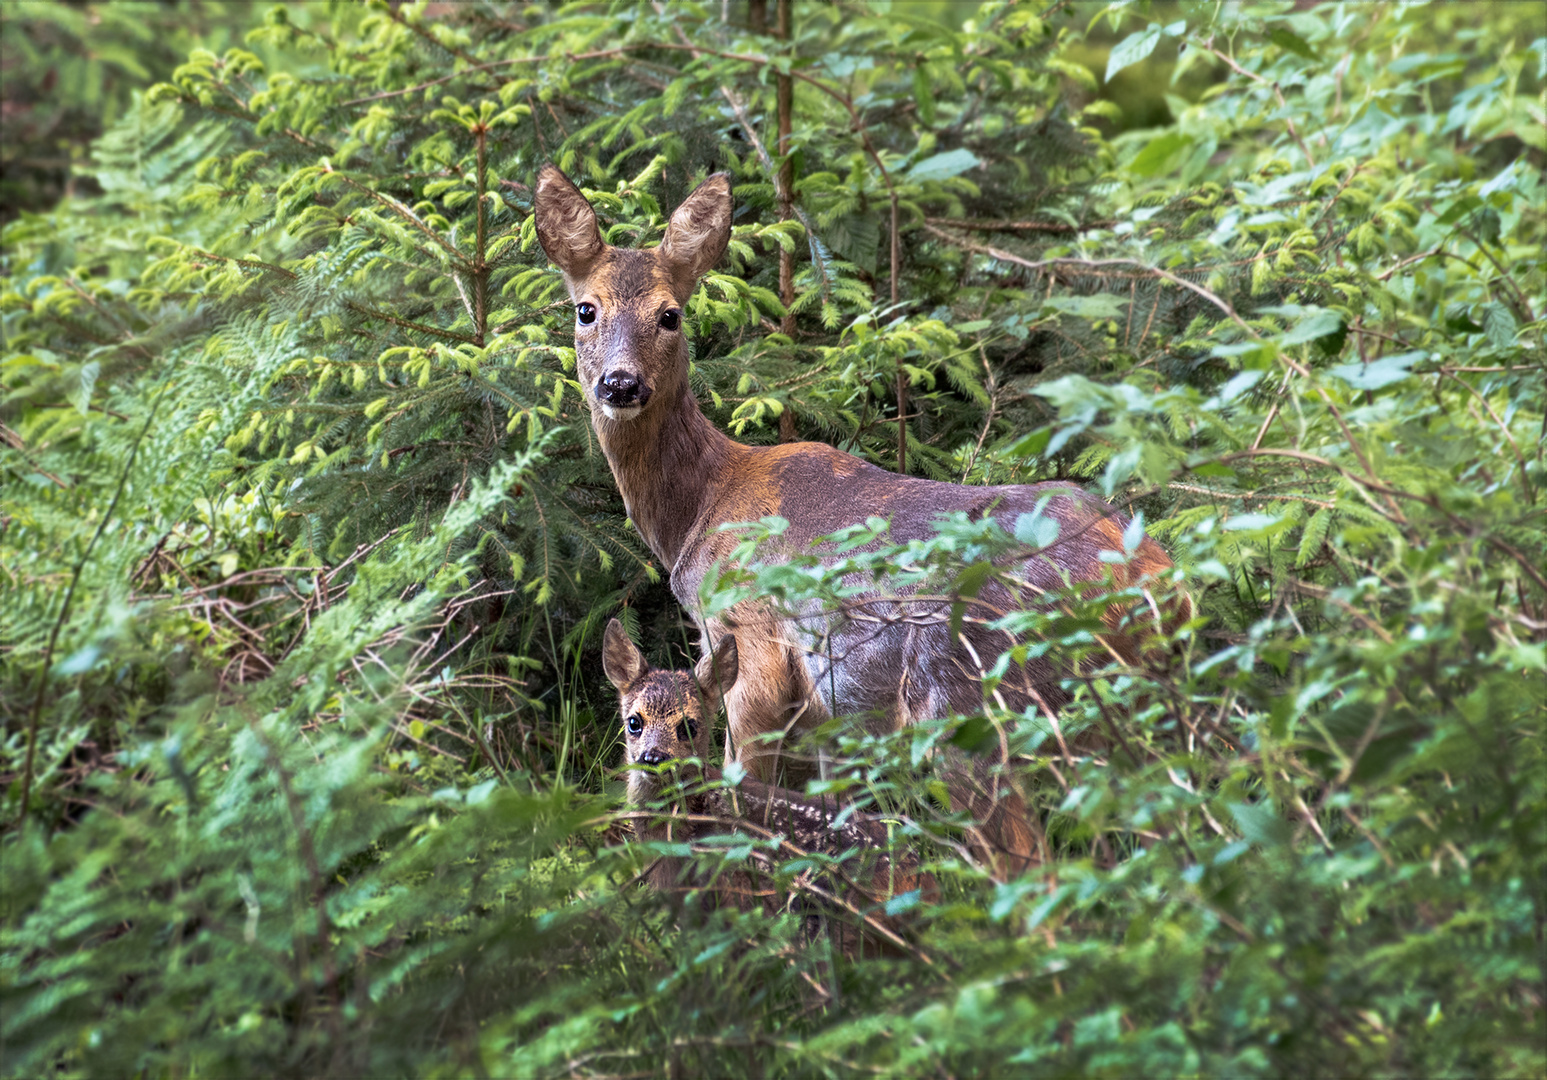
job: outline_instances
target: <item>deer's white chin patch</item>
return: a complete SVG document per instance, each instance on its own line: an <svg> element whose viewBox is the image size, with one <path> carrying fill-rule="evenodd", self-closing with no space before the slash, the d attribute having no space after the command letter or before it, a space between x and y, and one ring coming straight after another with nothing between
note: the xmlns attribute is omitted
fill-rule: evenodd
<svg viewBox="0 0 1547 1080"><path fill-rule="evenodd" d="M604 402L597 402L605 416L614 421L627 421L638 417L642 411L642 406L636 405L622 407L614 406Z"/></svg>

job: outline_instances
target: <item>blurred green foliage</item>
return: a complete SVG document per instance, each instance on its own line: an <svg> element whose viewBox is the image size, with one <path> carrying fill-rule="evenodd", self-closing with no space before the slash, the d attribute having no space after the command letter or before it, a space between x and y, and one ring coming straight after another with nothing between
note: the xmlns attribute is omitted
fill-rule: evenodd
<svg viewBox="0 0 1547 1080"><path fill-rule="evenodd" d="M254 17L251 3L225 0L7 0L0 21L0 113L4 118L4 137L0 155L0 222L12 220L19 212L45 210L64 194L96 192L94 171L87 165L92 143L131 109L140 93L169 76L195 46L221 51L239 43Z"/></svg>
<svg viewBox="0 0 1547 1080"><path fill-rule="evenodd" d="M0 1070L6 1075L1539 1075L1543 1070L1542 941L1547 918L1547 546L1543 486L1547 43L1517 5L1176 4L1092 6L797 4L788 41L751 31L748 4L334 3L301 5L27 5L6 23L7 101L71 146L103 122L76 189L56 206L33 179L3 235L0 384L0 806ZM1101 614L1144 597L1083 591L1006 619L1021 644L986 670L1035 652L1086 658L1063 714L937 717L883 738L835 721L824 789L881 809L940 882L939 897L898 897L909 940L890 955L839 956L802 909L687 918L636 884L660 848L634 842L619 806L617 717L596 656L602 625L618 613L657 664L687 661L681 615L635 535L587 426L562 283L534 243L529 183L549 159L586 187L613 244L656 243L668 212L707 171L730 171L738 208L731 253L691 303L695 386L711 418L743 439L818 438L895 467L900 407L910 473L976 483L1063 479L1100 489L1172 550L1201 611L1153 670L1104 661L1093 648ZM1006 881L979 865L938 795L941 757L985 753L1003 739L1045 850L1041 865ZM841 571L967 592L1046 537L959 519L926 543L879 546ZM765 521L707 601L837 602L840 570L756 560ZM1110 109L1118 79L1174 64L1166 115ZM793 213L780 213L775 85L793 71ZM689 854L710 868L779 856L742 836ZM47 70L79 120L39 122ZM784 860L775 878L798 896L812 860ZM782 252L793 253L793 294L779 294Z"/></svg>

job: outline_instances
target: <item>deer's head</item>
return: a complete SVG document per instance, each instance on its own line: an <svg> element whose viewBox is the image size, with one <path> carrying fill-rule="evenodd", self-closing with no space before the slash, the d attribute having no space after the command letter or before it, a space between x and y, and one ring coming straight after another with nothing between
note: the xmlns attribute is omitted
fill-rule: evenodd
<svg viewBox="0 0 1547 1080"><path fill-rule="evenodd" d="M735 637L725 635L710 655L701 659L692 672L651 669L618 620L612 619L605 630L603 649L603 670L620 695L627 764L658 765L688 758L707 759L714 718L722 699L738 677L738 663ZM636 770L629 777L630 801L643 802L654 793L655 776Z"/></svg>
<svg viewBox="0 0 1547 1080"><path fill-rule="evenodd" d="M671 216L662 244L651 250L614 248L603 241L595 212L578 188L556 167L546 164L539 172L534 202L537 235L545 253L561 270L576 311L576 347L580 382L586 387L593 414L624 422L642 415L656 396L672 406L686 383L688 354L683 310L697 281L721 258L729 241L733 208L728 174L713 174L697 187Z"/></svg>

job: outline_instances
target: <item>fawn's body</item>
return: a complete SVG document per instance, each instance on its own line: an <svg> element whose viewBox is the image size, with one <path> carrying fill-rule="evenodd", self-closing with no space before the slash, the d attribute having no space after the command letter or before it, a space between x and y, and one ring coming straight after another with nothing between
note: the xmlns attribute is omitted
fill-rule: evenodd
<svg viewBox="0 0 1547 1080"><path fill-rule="evenodd" d="M984 625L1001 612L1032 604L1072 582L1101 582L1110 573L1118 586L1139 585L1171 568L1169 557L1148 537L1122 562L1102 561L1102 552L1122 552L1126 517L1082 490L1063 483L971 488L893 474L821 443L755 447L735 443L707 421L690 389L682 312L698 279L719 260L728 242L732 205L725 175L707 178L674 213L661 246L648 250L617 249L602 242L594 212L578 189L551 165L539 175L535 202L539 240L563 273L577 312L576 359L597 434L635 527L670 574L671 589L701 629L705 656L731 631L739 642L741 678L727 695L728 753L766 781L774 779L779 752L759 736L808 730L833 715L863 714L877 729L982 708L981 671L1013 641ZM717 619L702 615L699 592L711 567L727 558L738 538L717 527L777 515L791 523L780 541L788 552L872 516L888 519L893 541L929 537L941 514L991 515L1009 526L1047 499L1043 514L1059 522L1059 538L1018 568L1027 593L1017 597L991 581L957 635L950 632L950 603L862 596L837 613L807 608L790 617L762 604L746 604ZM1018 794L965 794L972 784L956 785L958 798L986 822L990 845L1024 860L1033 848ZM1010 708L1054 710L1069 699L1059 683L1069 670L1041 657L1011 671L997 689ZM1112 608L1103 645L1126 661L1138 656L1136 634L1160 629L1158 618L1122 629L1122 613ZM785 760L786 777L797 781L810 770ZM1170 609L1186 617L1190 602Z"/></svg>
<svg viewBox="0 0 1547 1080"><path fill-rule="evenodd" d="M660 767L681 761L676 778L684 794L675 800L676 810L637 829L641 838L696 844L704 838L738 831L779 842L775 852L758 846L747 863L712 876L690 872L683 857L663 857L649 870L650 885L671 894L697 893L706 906L772 910L796 904L810 922L833 916L834 937L841 950L852 953L861 940L875 945L897 940L898 923L876 910L888 898L915 889L934 890L905 845L894 842L884 821L866 813L852 813L834 827L842 807L748 778L735 787L720 786L721 772L700 764L708 754L714 717L723 694L737 680L737 639L729 635L692 673L650 669L617 620L610 621L604 640L604 669L620 695L627 764L638 766L628 776L628 803L639 810L660 804L673 786L660 773ZM830 872L802 874L792 887L777 888L771 870L777 863L812 854L836 860Z"/></svg>

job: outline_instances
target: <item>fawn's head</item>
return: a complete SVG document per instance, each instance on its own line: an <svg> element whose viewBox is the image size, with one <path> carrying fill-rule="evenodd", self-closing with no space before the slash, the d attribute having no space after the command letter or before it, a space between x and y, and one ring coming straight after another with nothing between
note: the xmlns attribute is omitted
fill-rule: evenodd
<svg viewBox="0 0 1547 1080"><path fill-rule="evenodd" d="M735 637L725 635L710 655L701 659L692 672L651 669L618 620L613 618L605 630L603 649L603 670L620 695L620 707L623 718L627 764L659 765L691 757L707 759L714 719L721 700L737 679L738 665ZM631 802L650 795L656 778L647 772L633 771L629 780Z"/></svg>
<svg viewBox="0 0 1547 1080"><path fill-rule="evenodd" d="M674 405L686 382L688 354L683 311L696 283L723 255L730 237L733 205L728 174L711 174L672 214L662 243L654 249L636 250L613 247L602 240L595 212L578 188L556 167L546 164L539 172L534 200L537 235L545 253L561 269L576 312L576 348L580 382L585 386L594 412L615 421L631 420L642 414L653 397L660 397L668 407Z"/></svg>

